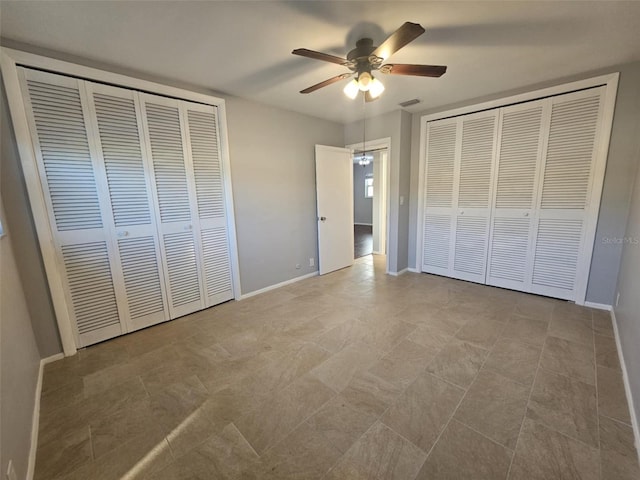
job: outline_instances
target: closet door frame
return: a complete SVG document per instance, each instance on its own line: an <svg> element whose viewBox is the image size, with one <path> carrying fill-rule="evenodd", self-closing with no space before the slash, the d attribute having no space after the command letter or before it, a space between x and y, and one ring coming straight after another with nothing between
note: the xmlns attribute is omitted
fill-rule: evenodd
<svg viewBox="0 0 640 480"><path fill-rule="evenodd" d="M426 166L426 130L429 122L446 118L470 114L484 110L495 109L515 104L544 98L600 86L605 86L602 121L598 141L589 206L586 211L584 246L578 268L580 273L577 279L575 303L579 305L585 305L587 286L594 246L596 230L605 171L609 146L619 78L619 72L590 78L476 104L422 116L420 120L420 140L416 232L415 266L411 271L422 272L422 265L424 214L424 203L425 185L424 178Z"/></svg>
<svg viewBox="0 0 640 480"><path fill-rule="evenodd" d="M57 322L63 350L65 356L75 355L78 348L66 296L61 268L58 262L53 231L50 224L45 198L40 181L35 150L32 143L25 107L18 75L18 65L26 67L44 70L88 80L203 104L215 106L218 112L220 145L223 175L234 297L237 301L241 296L237 243L229 153L225 99L132 77L3 47L0 51L0 64L3 80L7 94L9 108L30 203Z"/></svg>

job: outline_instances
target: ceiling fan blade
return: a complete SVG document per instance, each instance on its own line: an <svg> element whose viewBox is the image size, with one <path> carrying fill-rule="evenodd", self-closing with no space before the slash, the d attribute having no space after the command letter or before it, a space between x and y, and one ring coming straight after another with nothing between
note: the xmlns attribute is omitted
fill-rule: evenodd
<svg viewBox="0 0 640 480"><path fill-rule="evenodd" d="M426 31L420 24L405 22L402 26L389 36L372 54L378 57L385 59L389 58L394 53L418 37Z"/></svg>
<svg viewBox="0 0 640 480"><path fill-rule="evenodd" d="M365 91L367 92L364 92L365 100L366 103L369 103L379 99L380 97L381 96L373 97L372 97L369 91Z"/></svg>
<svg viewBox="0 0 640 480"><path fill-rule="evenodd" d="M379 70L383 73L401 75L423 76L428 77L440 77L446 72L447 66L426 65L404 64L384 64Z"/></svg>
<svg viewBox="0 0 640 480"><path fill-rule="evenodd" d="M345 73L331 78L300 91L300 93L304 94L311 93L319 89L349 77L353 74L350 73Z"/></svg>
<svg viewBox="0 0 640 480"><path fill-rule="evenodd" d="M320 60L328 62L335 63L341 65L348 63L346 59L332 55L303 48L292 50L292 54L314 59Z"/></svg>

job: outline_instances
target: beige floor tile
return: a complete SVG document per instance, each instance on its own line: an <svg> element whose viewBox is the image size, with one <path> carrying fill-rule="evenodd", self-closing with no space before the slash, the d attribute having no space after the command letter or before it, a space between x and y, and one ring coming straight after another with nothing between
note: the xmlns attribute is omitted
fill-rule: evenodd
<svg viewBox="0 0 640 480"><path fill-rule="evenodd" d="M533 382L538 365L541 351L541 347L528 344L512 338L500 338L495 344L484 365L484 367L500 374L512 380L525 385L530 386Z"/></svg>
<svg viewBox="0 0 640 480"><path fill-rule="evenodd" d="M561 338L586 345L587 346L593 346L593 329L591 319L587 320L579 317L563 316L554 316L549 326L549 334Z"/></svg>
<svg viewBox="0 0 640 480"><path fill-rule="evenodd" d="M180 469L190 471L194 478L209 479L235 479L239 477L244 466L258 459L258 456L232 422L219 433L215 433L194 449L185 455L179 458L176 462Z"/></svg>
<svg viewBox="0 0 640 480"><path fill-rule="evenodd" d="M430 450L438 436L453 414L464 394L464 390L429 374L423 374L411 385L404 392L382 417L382 421L388 426L412 442L426 452Z"/></svg>
<svg viewBox="0 0 640 480"><path fill-rule="evenodd" d="M84 465L89 465L92 461L92 453L89 428L88 426L64 436L58 437L55 442L51 442L39 448L36 458L35 475L35 480L61 477Z"/></svg>
<svg viewBox="0 0 640 480"><path fill-rule="evenodd" d="M504 328L504 324L496 321L485 318L479 318L470 321L463 326L461 328L456 334L455 337L460 340L464 341L484 349L489 349L493 346Z"/></svg>
<svg viewBox="0 0 640 480"><path fill-rule="evenodd" d="M510 480L545 480L556 479L579 480L597 480L599 476L598 455L597 450L551 429L530 419L525 419L522 431L515 454L509 477Z"/></svg>
<svg viewBox="0 0 640 480"><path fill-rule="evenodd" d="M378 417L387 409L402 392L402 388L396 384L387 381L377 376L370 372L360 372L355 375L345 389L342 390L341 397L358 411Z"/></svg>
<svg viewBox="0 0 640 480"><path fill-rule="evenodd" d="M529 388L489 371L482 370L467 392L460 406L456 412L454 418L508 448L514 450L525 412L529 394Z"/></svg>
<svg viewBox="0 0 640 480"><path fill-rule="evenodd" d="M240 418L236 423L239 430L258 454L262 453L270 446L279 441L287 435L299 424L309 417L333 397L335 393L314 377L307 375L297 380L286 388L264 402L260 407Z"/></svg>
<svg viewBox="0 0 640 480"><path fill-rule="evenodd" d="M349 383L355 374L370 368L379 357L379 353L363 343L354 343L346 347L326 360L318 366L314 368L311 372L326 385L338 392L342 391Z"/></svg>
<svg viewBox="0 0 640 480"><path fill-rule="evenodd" d="M625 392L621 371L601 366L597 366L598 409L601 414L625 423L630 424L630 415Z"/></svg>
<svg viewBox="0 0 640 480"><path fill-rule="evenodd" d="M634 436L632 428L630 426L605 417L600 416L599 420L600 440L600 446L601 450L600 455L602 474L602 480L631 480L640 478L640 467L638 461L638 456L634 446Z"/></svg>
<svg viewBox="0 0 640 480"><path fill-rule="evenodd" d="M427 367L428 371L439 377L467 389L480 369L489 351L460 340L453 339L437 354Z"/></svg>
<svg viewBox="0 0 640 480"><path fill-rule="evenodd" d="M412 332L408 335L407 339L422 346L432 349L436 352L440 350L452 339L454 334L459 330L458 325L451 329L446 330L430 323L427 323L419 326Z"/></svg>
<svg viewBox="0 0 640 480"><path fill-rule="evenodd" d="M552 336L548 336L545 342L540 363L541 367L554 372L563 374L590 384L595 386L595 363L593 346L589 346L577 343Z"/></svg>
<svg viewBox="0 0 640 480"><path fill-rule="evenodd" d="M306 421L314 430L323 436L336 448L343 453L376 421L376 416L362 412L354 408L339 395L328 402L316 413Z"/></svg>
<svg viewBox="0 0 640 480"><path fill-rule="evenodd" d="M467 478L477 480L495 480L506 479L512 452L454 420L449 424L437 442L415 480L460 479Z"/></svg>
<svg viewBox="0 0 640 480"><path fill-rule="evenodd" d="M506 325L502 333L502 337L513 338L523 342L538 346L542 346L547 335L548 323L538 318L531 318L519 315L513 315Z"/></svg>
<svg viewBox="0 0 640 480"><path fill-rule="evenodd" d="M253 474L258 478L277 480L296 479L320 479L338 460L342 454L329 440L314 429L308 423L303 423L284 439L265 452L260 459L259 470Z"/></svg>
<svg viewBox="0 0 640 480"><path fill-rule="evenodd" d="M527 416L532 419L551 427L558 431L592 446L597 447L598 443L596 397L595 387L574 379L540 369L536 379L528 406Z"/></svg>
<svg viewBox="0 0 640 480"><path fill-rule="evenodd" d="M587 478L602 467L603 479L625 480L638 476L627 408L609 314L570 303L428 274L407 273L399 277L384 275L385 257L369 256L357 260L352 268L312 278L239 302L233 301L80 350L77 355L45 365L41 402L36 478L44 480L103 480L229 478L246 480L335 478L346 479L413 479L424 463L428 478L503 478L500 442L518 451L511 478ZM523 393L532 388L522 432L514 445ZM596 363L598 397L593 386L578 380ZM466 473L471 463L481 466L477 472ZM537 368L548 337L542 368Z"/></svg>
<svg viewBox="0 0 640 480"><path fill-rule="evenodd" d="M419 448L397 434L380 422L376 422L347 452L335 467L329 471L325 478L339 480L349 479L354 480L401 480L414 478L426 456Z"/></svg>
<svg viewBox="0 0 640 480"><path fill-rule="evenodd" d="M144 399L133 404L123 411L107 417L100 417L89 422L94 459L98 459L107 453L115 449L122 444L132 439L145 436L153 437L160 441L166 436L151 413L149 399Z"/></svg>
<svg viewBox="0 0 640 480"><path fill-rule="evenodd" d="M426 367L430 361L434 357L438 350L434 348L421 345L409 340L404 340L390 352L372 366L369 371L377 376L398 387L406 388Z"/></svg>
<svg viewBox="0 0 640 480"><path fill-rule="evenodd" d="M599 310L595 310L592 312L593 320L593 329L595 333L600 335L607 336L612 338L614 337L614 333L611 315L610 311Z"/></svg>
<svg viewBox="0 0 640 480"><path fill-rule="evenodd" d="M611 337L596 334L594 337L595 342L596 364L613 369L620 369L619 357L616 344L615 339Z"/></svg>

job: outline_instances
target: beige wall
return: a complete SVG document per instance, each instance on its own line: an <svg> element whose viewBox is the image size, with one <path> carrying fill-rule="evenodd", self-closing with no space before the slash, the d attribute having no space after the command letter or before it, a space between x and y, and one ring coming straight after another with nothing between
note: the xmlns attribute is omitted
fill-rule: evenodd
<svg viewBox="0 0 640 480"><path fill-rule="evenodd" d="M9 460L13 461L18 478L22 479L26 477L31 438L31 427L40 358L22 285L19 275L13 248L16 242L10 224L3 213L4 197L0 203L0 215L7 234L0 239L0 390L1 394L0 407L0 470L3 479Z"/></svg>
<svg viewBox="0 0 640 480"><path fill-rule="evenodd" d="M324 120L231 97L227 102L227 109L232 177L242 292L247 293L316 271L318 264L314 145L344 146L342 125ZM315 260L313 268L308 265L311 257ZM296 264L302 267L296 270Z"/></svg>
<svg viewBox="0 0 640 480"><path fill-rule="evenodd" d="M625 234L619 239L622 246L622 260L617 288L620 295L618 304L614 309L618 331L633 400L632 408L635 412L636 419L640 419L640 287L640 147L634 152L629 152L637 164L635 178L635 182Z"/></svg>

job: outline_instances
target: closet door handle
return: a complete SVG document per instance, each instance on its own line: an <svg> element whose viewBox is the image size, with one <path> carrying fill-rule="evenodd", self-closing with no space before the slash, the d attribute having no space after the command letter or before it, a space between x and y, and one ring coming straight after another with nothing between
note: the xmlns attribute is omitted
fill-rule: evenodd
<svg viewBox="0 0 640 480"><path fill-rule="evenodd" d="M190 231L194 228L193 227L192 225L188 225L184 227L184 230L186 231Z"/></svg>
<svg viewBox="0 0 640 480"><path fill-rule="evenodd" d="M122 231L117 233L117 236L121 238L123 237L127 237L129 234L129 232L127 231Z"/></svg>

